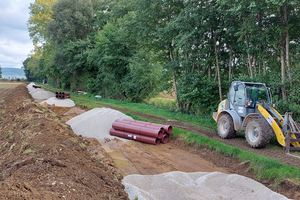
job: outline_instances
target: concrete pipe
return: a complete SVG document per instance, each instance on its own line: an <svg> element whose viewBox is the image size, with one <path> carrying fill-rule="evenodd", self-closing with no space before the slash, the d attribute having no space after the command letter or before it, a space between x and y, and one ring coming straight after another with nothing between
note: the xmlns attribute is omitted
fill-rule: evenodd
<svg viewBox="0 0 300 200"><path fill-rule="evenodd" d="M138 141L150 144L153 144L158 145L160 143L160 139L146 136L130 133L124 131L116 130L112 128L112 130L111 128L109 132L110 134L111 135L116 136L124 138Z"/></svg>
<svg viewBox="0 0 300 200"><path fill-rule="evenodd" d="M119 122L116 120L112 125L113 128L117 130L133 133L147 136L161 139L163 135L163 130L162 130L158 127L154 127L152 128L146 127L142 125L141 126L134 124L135 125L131 124L123 123Z"/></svg>

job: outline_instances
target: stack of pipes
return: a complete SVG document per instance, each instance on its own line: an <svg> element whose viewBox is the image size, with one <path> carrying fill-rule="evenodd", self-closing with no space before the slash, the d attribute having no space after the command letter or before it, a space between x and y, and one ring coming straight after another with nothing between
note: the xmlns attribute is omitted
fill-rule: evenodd
<svg viewBox="0 0 300 200"><path fill-rule="evenodd" d="M56 98L61 99L70 98L70 93L66 92L55 92L55 94Z"/></svg>
<svg viewBox="0 0 300 200"><path fill-rule="evenodd" d="M130 119L125 119L123 120L115 120L109 133L111 135L134 140L151 144L159 145L157 144L162 143L164 144L168 142L169 138L169 136L172 132L172 126L153 123L141 121Z"/></svg>
<svg viewBox="0 0 300 200"><path fill-rule="evenodd" d="M34 89L41 88L41 86L40 86L32 85L32 87L36 88Z"/></svg>

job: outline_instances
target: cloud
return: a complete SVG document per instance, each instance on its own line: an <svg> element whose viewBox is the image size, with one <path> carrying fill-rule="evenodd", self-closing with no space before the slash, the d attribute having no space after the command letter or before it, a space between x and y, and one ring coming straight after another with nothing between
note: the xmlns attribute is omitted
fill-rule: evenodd
<svg viewBox="0 0 300 200"><path fill-rule="evenodd" d="M29 34L26 23L27 23L29 16L29 9L30 3L34 3L34 0L0 0L0 63L1 67L6 67L21 68L23 62L27 57L30 52L33 48L32 42L30 39Z"/></svg>

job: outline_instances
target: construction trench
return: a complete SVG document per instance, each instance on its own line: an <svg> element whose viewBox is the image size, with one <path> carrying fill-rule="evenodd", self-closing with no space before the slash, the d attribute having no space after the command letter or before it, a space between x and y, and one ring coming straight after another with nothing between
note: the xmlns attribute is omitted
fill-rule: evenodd
<svg viewBox="0 0 300 200"><path fill-rule="evenodd" d="M150 129L155 131L150 133L146 125L142 125L120 112L109 108L100 108L89 110L83 109L73 106L72 102L63 102L71 99L43 99L38 95L43 94L50 98L54 97L42 91L35 94L36 98L30 95L25 85L10 85L1 89L0 106L1 111L0 160L0 196L4 199L71 199L135 199L136 196L140 199L222 199L299 199L299 189L287 184L280 185L275 191L270 190L272 182L264 179L259 183L253 180L254 176L252 172L247 171L248 163L242 163L216 154L207 149L201 149L186 145L180 138L173 139L167 128L163 130L152 125ZM113 136L108 133L112 129L121 132L141 137L141 131L147 137L155 139L152 145ZM169 138L165 143L161 141L165 133ZM138 134L131 131L133 126L138 127Z"/></svg>

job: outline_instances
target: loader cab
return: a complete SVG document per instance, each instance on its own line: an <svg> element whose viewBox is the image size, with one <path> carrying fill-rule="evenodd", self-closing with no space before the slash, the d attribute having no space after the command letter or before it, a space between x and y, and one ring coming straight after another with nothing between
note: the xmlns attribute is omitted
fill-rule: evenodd
<svg viewBox="0 0 300 200"><path fill-rule="evenodd" d="M260 83L256 83L246 82L234 81L236 82L233 82L229 91L228 98L230 102L230 107L236 111L239 116L243 118L247 116L249 114L254 113L256 112L255 107L256 107L256 103L260 102L262 100L266 102L270 102L269 100L269 96L268 91L265 85L265 84Z"/></svg>

